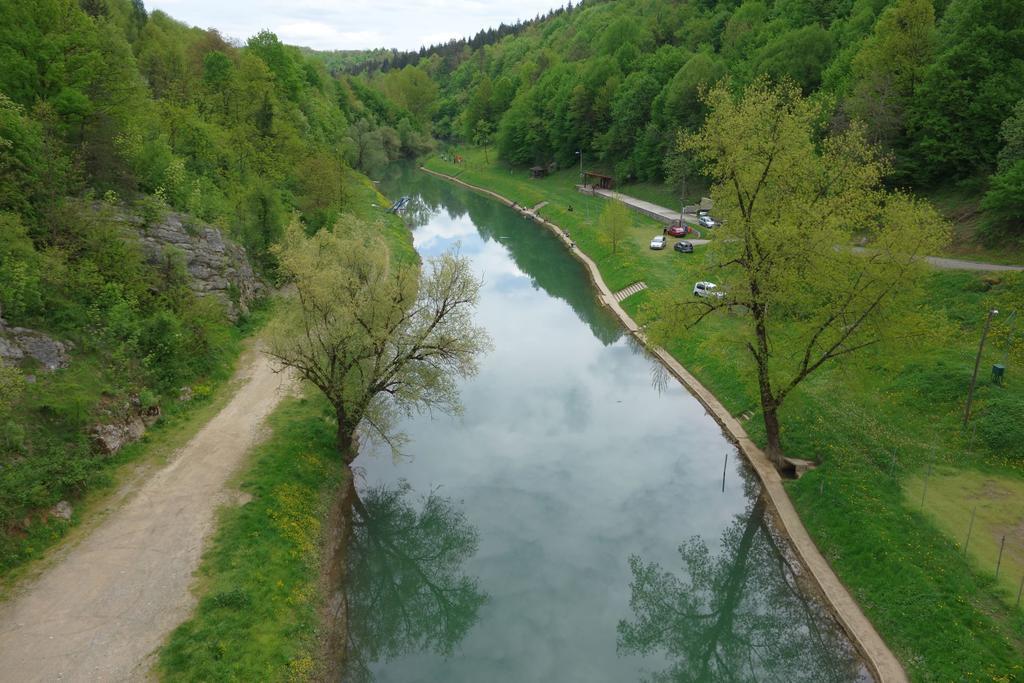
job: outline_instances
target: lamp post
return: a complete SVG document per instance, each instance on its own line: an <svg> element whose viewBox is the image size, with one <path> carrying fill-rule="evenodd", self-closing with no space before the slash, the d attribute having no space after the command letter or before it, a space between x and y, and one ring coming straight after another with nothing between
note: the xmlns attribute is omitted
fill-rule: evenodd
<svg viewBox="0 0 1024 683"><path fill-rule="evenodd" d="M684 173L681 180L681 184L680 199L681 205L679 223L680 227L684 226L683 225L683 215L685 207L685 200L686 178Z"/></svg>
<svg viewBox="0 0 1024 683"><path fill-rule="evenodd" d="M579 157L580 163L580 184L584 186L583 165L583 157L582 150L577 150L575 154Z"/></svg>
<svg viewBox="0 0 1024 683"><path fill-rule="evenodd" d="M971 415L972 400L984 345L993 317L998 314L998 309L991 309L988 313L981 337L971 382L967 399L964 416L963 426L966 428Z"/></svg>

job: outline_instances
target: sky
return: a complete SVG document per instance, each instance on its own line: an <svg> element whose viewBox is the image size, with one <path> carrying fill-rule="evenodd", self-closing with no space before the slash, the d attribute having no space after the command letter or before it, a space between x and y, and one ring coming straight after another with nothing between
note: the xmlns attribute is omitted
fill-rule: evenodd
<svg viewBox="0 0 1024 683"><path fill-rule="evenodd" d="M203 28L215 28L227 37L244 41L264 28L272 30L285 43L325 50L342 49L361 49L382 47L412 50L454 38L471 36L482 29L533 17L550 9L565 0L517 0L513 2L494 0L157 0L145 0L147 10L160 9L180 21Z"/></svg>

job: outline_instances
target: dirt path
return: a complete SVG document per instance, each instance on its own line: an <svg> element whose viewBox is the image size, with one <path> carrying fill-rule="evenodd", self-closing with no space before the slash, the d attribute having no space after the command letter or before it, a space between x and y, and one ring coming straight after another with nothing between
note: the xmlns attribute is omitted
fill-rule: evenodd
<svg viewBox="0 0 1024 683"><path fill-rule="evenodd" d="M51 567L0 606L0 681L120 681L145 679L152 663L151 655L169 632L189 616L196 600L189 591L206 537L212 531L215 509L237 497L224 486L259 437L262 422L290 388L284 376L273 373L269 360L261 353L250 350L243 359L235 380L244 382L227 405L129 500L74 546L66 549Z"/></svg>

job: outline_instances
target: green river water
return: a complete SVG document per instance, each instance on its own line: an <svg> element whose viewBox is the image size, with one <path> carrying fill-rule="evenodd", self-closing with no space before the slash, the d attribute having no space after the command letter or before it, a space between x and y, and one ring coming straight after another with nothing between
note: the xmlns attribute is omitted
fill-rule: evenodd
<svg viewBox="0 0 1024 683"><path fill-rule="evenodd" d="M674 381L659 389L652 380L653 362L599 303L584 270L551 233L500 204L405 166L393 168L380 186L385 195L413 197L407 216L418 252L426 257L458 245L485 280L477 319L492 335L495 350L482 360L480 375L462 384L463 417L420 416L405 421L408 457L395 462L384 448L365 447L356 464L360 504L355 512L346 586L349 633L346 680L404 683L578 681L871 681L832 618L801 588L799 566L771 526L753 476L705 409Z"/></svg>

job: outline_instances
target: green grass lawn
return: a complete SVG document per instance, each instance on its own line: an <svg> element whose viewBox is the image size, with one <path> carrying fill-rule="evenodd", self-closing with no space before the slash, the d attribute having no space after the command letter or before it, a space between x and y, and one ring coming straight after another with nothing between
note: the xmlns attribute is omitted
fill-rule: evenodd
<svg viewBox="0 0 1024 683"><path fill-rule="evenodd" d="M929 276L927 305L945 312L954 331L942 342L867 353L844 365L827 368L812 376L791 395L782 410L784 448L792 456L820 460L821 467L788 487L798 511L817 544L916 681L1019 680L1024 676L1024 613L1010 607L986 566L963 558L959 548L962 538L944 533L942 525L905 502L904 485L932 463L968 472L990 472L1007 481L1024 482L1024 441L1004 438L1005 415L1024 406L1024 380L1018 354L1004 388L981 382L976 399L975 432L960 433L961 412L985 310L1024 308L1024 274L992 276L937 270ZM503 168L471 150L462 152L468 163L458 166L430 158L425 166L493 190L523 205L551 201L540 214L568 230L579 246L597 262L609 287L615 290L642 279L651 289L625 300L623 307L641 323L658 313L648 305L667 296L690 297L694 280L715 279L700 247L691 255L649 250L648 241L661 227L637 215L627 246L614 255L594 229L601 200L581 196L574 190L575 172L563 171L542 180L530 180L524 170ZM701 329L671 343L668 350L713 391L733 414L753 413L745 425L755 442L764 442L752 365L740 345L710 339L745 323L738 315L720 316ZM1001 346L1009 330L995 327L982 367L1002 359Z"/></svg>
<svg viewBox="0 0 1024 683"><path fill-rule="evenodd" d="M391 206L393 198L385 198L367 177L352 170L346 168L345 212L364 220L379 225L383 236L395 258L404 261L417 260L418 256L413 246L409 231L401 217L390 213L385 209Z"/></svg>
<svg viewBox="0 0 1024 683"><path fill-rule="evenodd" d="M159 654L158 671L165 681L267 681L306 680L315 674L315 666L321 526L331 495L345 484L346 471L334 446L334 429L326 401L318 396L314 399L286 399L269 418L271 437L257 448L240 487L253 498L246 504L221 510L217 530L199 568L199 603L193 617L178 627Z"/></svg>
<svg viewBox="0 0 1024 683"><path fill-rule="evenodd" d="M649 182L628 183L616 189L620 192L678 211L680 204L680 188L667 185L663 183ZM708 188L705 181L688 180L685 197L687 206L698 204L701 198L708 196Z"/></svg>
<svg viewBox="0 0 1024 683"><path fill-rule="evenodd" d="M991 472L943 467L933 469L931 475L919 472L904 483L905 505L910 508L921 507L923 499L923 510L949 537L958 539L961 549L967 543L967 554L983 573L995 575L1001 542L1005 538L998 583L1008 604L1015 605L1019 588L1024 577L1024 480L1004 476Z"/></svg>

